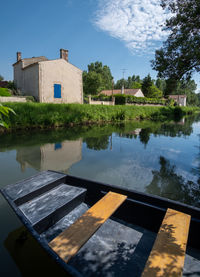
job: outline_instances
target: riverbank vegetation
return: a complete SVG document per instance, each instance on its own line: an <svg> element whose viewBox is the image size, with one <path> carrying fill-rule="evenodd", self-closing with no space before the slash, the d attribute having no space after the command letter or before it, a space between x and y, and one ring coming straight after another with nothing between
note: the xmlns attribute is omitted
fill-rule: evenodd
<svg viewBox="0 0 200 277"><path fill-rule="evenodd" d="M189 107L173 107L135 106L128 106L118 105L114 106L92 105L70 104L53 104L31 103L7 103L6 106L14 110L17 115L12 115L8 118L4 119L10 130L39 128L43 129L54 128L64 126L83 125L102 122L117 122L133 120L150 119L156 121L164 121L169 119L173 120L187 114L191 114L200 109Z"/></svg>
<svg viewBox="0 0 200 277"><path fill-rule="evenodd" d="M0 87L0 96L4 96L8 97L11 96L11 91L10 93L9 89Z"/></svg>

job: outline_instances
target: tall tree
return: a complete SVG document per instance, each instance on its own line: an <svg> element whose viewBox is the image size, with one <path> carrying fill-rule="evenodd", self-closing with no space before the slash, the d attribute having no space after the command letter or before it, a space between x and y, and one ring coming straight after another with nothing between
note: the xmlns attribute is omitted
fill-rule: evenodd
<svg viewBox="0 0 200 277"><path fill-rule="evenodd" d="M107 65L103 65L102 63L97 61L97 62L89 64L88 67L88 72L86 71L83 72L83 87L84 93L89 94L97 94L103 90L106 89L112 89L112 82L113 78L109 67Z"/></svg>
<svg viewBox="0 0 200 277"><path fill-rule="evenodd" d="M158 78L155 83L156 87L163 92L164 95L165 93L166 85L166 81L163 79Z"/></svg>
<svg viewBox="0 0 200 277"><path fill-rule="evenodd" d="M4 78L1 74L0 76L0 81L3 81L4 79Z"/></svg>
<svg viewBox="0 0 200 277"><path fill-rule="evenodd" d="M126 89L130 88L127 80L122 78L123 79L117 80L117 81L114 87L116 89L121 89L123 85L125 89Z"/></svg>
<svg viewBox="0 0 200 277"><path fill-rule="evenodd" d="M177 80L183 79L185 78L189 79L194 71L200 72L200 17L200 0L162 0L162 7L168 10L172 13L172 17L166 21L165 29L169 30L170 32L168 39L164 42L163 47L155 52L155 59L152 63L152 68L158 71L158 76L171 80L170 82L175 84Z"/></svg>
<svg viewBox="0 0 200 277"><path fill-rule="evenodd" d="M143 80L142 85L142 91L145 96L148 97L150 87L153 85L153 82L149 73Z"/></svg>

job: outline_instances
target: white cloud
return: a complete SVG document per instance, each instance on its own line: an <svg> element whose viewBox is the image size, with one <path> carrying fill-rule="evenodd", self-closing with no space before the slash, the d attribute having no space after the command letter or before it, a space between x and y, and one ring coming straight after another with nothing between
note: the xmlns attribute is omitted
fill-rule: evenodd
<svg viewBox="0 0 200 277"><path fill-rule="evenodd" d="M95 25L102 30L107 32L113 37L119 39L124 42L127 47L133 52L150 52L155 46L156 42L164 40L167 36L167 32L162 30L162 26L169 15L164 12L160 5L160 0L99 0L99 8L96 14L96 18L94 21Z"/></svg>

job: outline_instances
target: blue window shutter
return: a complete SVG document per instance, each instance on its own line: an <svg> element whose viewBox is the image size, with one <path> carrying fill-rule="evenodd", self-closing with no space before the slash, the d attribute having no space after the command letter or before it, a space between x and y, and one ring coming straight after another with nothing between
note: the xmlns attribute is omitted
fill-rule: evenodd
<svg viewBox="0 0 200 277"><path fill-rule="evenodd" d="M61 98L61 85L59 84L54 84L54 98Z"/></svg>

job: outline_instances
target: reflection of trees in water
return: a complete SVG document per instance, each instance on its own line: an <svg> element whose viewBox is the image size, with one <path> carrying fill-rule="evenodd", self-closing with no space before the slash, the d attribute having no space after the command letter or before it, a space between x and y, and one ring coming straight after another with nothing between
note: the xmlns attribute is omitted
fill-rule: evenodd
<svg viewBox="0 0 200 277"><path fill-rule="evenodd" d="M192 168L192 173L195 175L200 177L200 134L198 134L199 140L199 145L195 147L199 148L198 149L198 153L195 160L196 164L197 165Z"/></svg>
<svg viewBox="0 0 200 277"><path fill-rule="evenodd" d="M136 139L138 136L142 144L147 145L151 135L152 134L155 136L159 136L161 135L173 137L190 136L193 131L192 125L195 121L194 117L188 117L187 119L186 117L184 122L172 122L162 123L162 124L158 122L157 123L153 122L149 122L149 126L141 129L136 128L131 131L120 133L120 137L124 137L132 139ZM139 132L137 131L140 130Z"/></svg>
<svg viewBox="0 0 200 277"><path fill-rule="evenodd" d="M95 150L104 150L108 148L109 144L109 136L101 136L97 137L89 137L84 139L84 143L85 141L87 145L87 148Z"/></svg>
<svg viewBox="0 0 200 277"><path fill-rule="evenodd" d="M146 129L142 129L139 135L139 136L141 143L142 143L146 146L150 138L151 132L152 134L151 128L144 128Z"/></svg>
<svg viewBox="0 0 200 277"><path fill-rule="evenodd" d="M160 170L158 171L152 171L153 177L153 179L151 183L146 187L146 191L149 193L156 195L183 202L191 205L200 207L200 178L198 179L196 183L192 181L185 181L183 177L179 175L175 172L176 168L176 166L175 165L171 165L169 161L163 157L161 156L159 161L160 165Z"/></svg>

